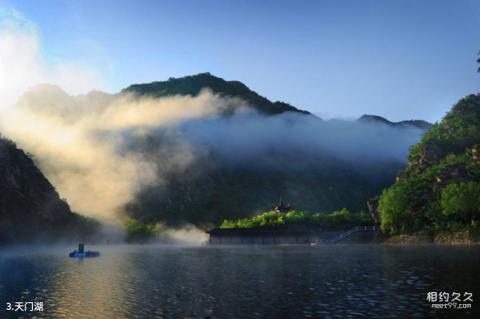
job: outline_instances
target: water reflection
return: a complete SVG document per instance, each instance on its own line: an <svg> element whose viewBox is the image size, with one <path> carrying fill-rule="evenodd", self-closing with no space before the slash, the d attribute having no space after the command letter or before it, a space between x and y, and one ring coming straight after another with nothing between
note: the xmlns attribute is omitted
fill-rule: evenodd
<svg viewBox="0 0 480 319"><path fill-rule="evenodd" d="M405 247L373 245L334 245L311 247L203 247L127 246L95 247L103 253L100 258L79 260L66 257L67 249L47 249L34 254L28 253L0 257L0 302L25 301L43 300L46 312L35 314L45 318L165 318L178 317L202 318L207 317L217 318L358 317L429 317L450 315L444 311L431 309L426 297L427 291L468 291L480 296L480 247L416 246ZM464 316L470 313L463 311L455 314ZM1 318L9 314L0 312Z"/></svg>
<svg viewBox="0 0 480 319"><path fill-rule="evenodd" d="M45 278L45 281L51 281L53 288L52 292L43 296L48 301L47 303L53 315L58 318L67 317L81 318L83 316L94 318L96 314L110 314L114 317L120 317L127 314L125 307L129 302L128 297L129 285L133 284L130 277L130 273L121 268L128 264L122 261L126 259L116 255L109 256L108 252L104 259L95 258L83 259L67 259L59 266L54 275L50 278Z"/></svg>

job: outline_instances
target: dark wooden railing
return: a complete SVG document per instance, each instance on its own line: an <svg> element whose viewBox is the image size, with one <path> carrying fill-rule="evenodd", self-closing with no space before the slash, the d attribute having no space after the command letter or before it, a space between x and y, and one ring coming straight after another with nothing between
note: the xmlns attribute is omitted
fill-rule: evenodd
<svg viewBox="0 0 480 319"><path fill-rule="evenodd" d="M352 235L353 234L358 232L369 231L375 232L376 231L380 231L380 227L378 226L357 226L336 236L328 240L326 240L326 243L329 243L334 244Z"/></svg>

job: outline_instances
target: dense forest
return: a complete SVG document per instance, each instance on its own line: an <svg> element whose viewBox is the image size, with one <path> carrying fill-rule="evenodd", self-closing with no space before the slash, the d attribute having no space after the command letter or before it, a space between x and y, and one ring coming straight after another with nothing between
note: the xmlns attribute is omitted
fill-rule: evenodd
<svg viewBox="0 0 480 319"><path fill-rule="evenodd" d="M478 239L480 215L480 95L469 95L458 102L452 109L440 122L433 125L423 136L420 142L412 147L408 159L408 165L397 177L395 184L384 191L379 200L379 210L381 214L383 230L389 234L419 234L434 235L444 232L465 232L467 237Z"/></svg>

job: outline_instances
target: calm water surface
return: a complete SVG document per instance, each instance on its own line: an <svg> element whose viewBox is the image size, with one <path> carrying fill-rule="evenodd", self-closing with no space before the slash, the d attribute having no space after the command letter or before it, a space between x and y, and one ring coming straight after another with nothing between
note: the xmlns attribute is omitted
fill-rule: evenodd
<svg viewBox="0 0 480 319"><path fill-rule="evenodd" d="M328 245L312 247L186 247L160 246L96 246L87 248L101 251L102 257L82 260L68 258L69 247L39 249L36 253L25 250L0 250L0 318L16 318L21 314L5 311L5 303L19 301L43 301L45 312L23 313L23 317L56 318L296 318L362 317L369 318L462 317L475 316L480 306L480 246L410 246L406 247L374 245ZM425 297L428 291L473 292L474 301L471 310L433 310Z"/></svg>

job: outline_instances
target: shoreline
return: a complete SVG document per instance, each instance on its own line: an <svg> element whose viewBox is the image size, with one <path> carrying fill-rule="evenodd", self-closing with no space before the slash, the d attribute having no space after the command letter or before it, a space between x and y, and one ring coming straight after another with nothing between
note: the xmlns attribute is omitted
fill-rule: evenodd
<svg viewBox="0 0 480 319"><path fill-rule="evenodd" d="M480 245L480 240L477 238L472 238L468 232L456 232L452 233L441 233L433 236L425 235L409 235L405 234L399 235L394 235L386 238L382 243L386 244L399 245L409 245L422 244L445 245Z"/></svg>

